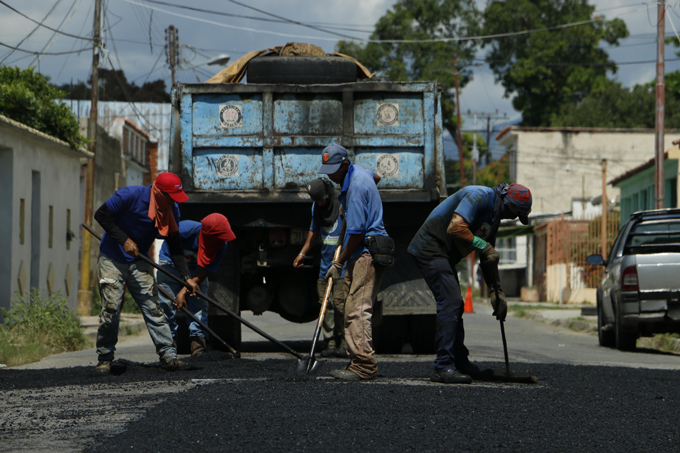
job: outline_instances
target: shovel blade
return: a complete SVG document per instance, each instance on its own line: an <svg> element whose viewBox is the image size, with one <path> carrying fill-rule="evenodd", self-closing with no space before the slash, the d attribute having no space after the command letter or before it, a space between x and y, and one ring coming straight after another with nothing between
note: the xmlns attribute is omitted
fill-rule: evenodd
<svg viewBox="0 0 680 453"><path fill-rule="evenodd" d="M308 356L303 359L298 359L296 367L296 375L303 377L307 376L316 377L325 360L317 360L313 357Z"/></svg>

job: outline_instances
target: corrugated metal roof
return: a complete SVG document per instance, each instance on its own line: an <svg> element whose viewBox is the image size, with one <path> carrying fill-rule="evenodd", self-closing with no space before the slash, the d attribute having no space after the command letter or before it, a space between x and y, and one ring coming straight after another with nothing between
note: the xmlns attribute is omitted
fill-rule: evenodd
<svg viewBox="0 0 680 453"><path fill-rule="evenodd" d="M171 121L172 107L171 103L135 103L108 101L99 101L98 106L98 123L111 134L111 128L116 118L125 118L149 134L150 138L158 142L158 172L167 171L169 154L168 155ZM70 107L72 111L78 118L90 116L91 101L77 100L65 100L61 101Z"/></svg>

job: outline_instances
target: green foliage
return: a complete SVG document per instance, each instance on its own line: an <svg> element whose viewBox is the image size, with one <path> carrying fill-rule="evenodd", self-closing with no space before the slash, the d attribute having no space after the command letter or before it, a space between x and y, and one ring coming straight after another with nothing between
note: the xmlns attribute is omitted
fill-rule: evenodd
<svg viewBox="0 0 680 453"><path fill-rule="evenodd" d="M637 85L631 88L622 87L620 83L612 82L607 83L592 92L579 103L563 104L558 113L552 115L550 123L551 126L618 128L655 128L655 81L642 85ZM680 128L680 70L665 75L666 88L665 93L665 128Z"/></svg>
<svg viewBox="0 0 680 453"><path fill-rule="evenodd" d="M442 102L443 124L454 137L457 126L455 107L454 79L456 70L460 72L459 83L462 88L471 80L471 72L467 69L473 61L476 45L475 41L407 43L370 43L364 46L349 41L339 41L336 47L337 51L354 57L383 79L393 81L438 80L442 88ZM478 30L479 15L473 0L399 0L378 21L370 38L376 40L403 40L445 38L474 35ZM453 64L454 57L458 58L457 69Z"/></svg>
<svg viewBox="0 0 680 453"><path fill-rule="evenodd" d="M82 333L77 316L68 309L66 301L60 293L55 293L45 299L37 289L33 289L30 295L26 297L16 295L9 310L3 309L5 324L0 327L0 362L11 366L36 361L51 354L82 349L90 343Z"/></svg>
<svg viewBox="0 0 680 453"><path fill-rule="evenodd" d="M616 65L599 45L602 40L611 45L618 44L620 39L628 36L628 29L621 19L602 20L572 27L542 31L485 41L483 45L492 47L487 59L497 81L504 85L506 98L514 95L513 107L522 113L524 126L546 126L550 124L551 117L559 112L562 104L577 104L590 93L606 86L609 82L606 76L608 72L616 72ZM591 20L595 7L589 4L588 0L492 0L484 11L484 34L495 34L510 33L522 30L548 28L564 24Z"/></svg>
<svg viewBox="0 0 680 453"><path fill-rule="evenodd" d="M144 102L170 103L171 99L164 80L160 79L144 83L141 87L136 85L134 82L129 83L123 70L100 69L99 76L99 98L101 101ZM87 83L80 81L74 85L64 84L59 87L65 94L66 99L76 99L91 100L91 79Z"/></svg>
<svg viewBox="0 0 680 453"><path fill-rule="evenodd" d="M123 307L121 311L123 313L130 313L141 314L139 307L130 294L127 289L124 294L124 300ZM101 311L101 297L99 292L97 288L93 288L93 297L92 316L99 316Z"/></svg>
<svg viewBox="0 0 680 453"><path fill-rule="evenodd" d="M23 70L4 66L0 68L0 114L66 142L75 147L81 147L86 143L86 139L80 135L78 122L68 106L55 101L65 94L48 83L48 78L38 73L34 73L33 68Z"/></svg>
<svg viewBox="0 0 680 453"><path fill-rule="evenodd" d="M477 134L477 144L480 156L478 163L477 178L476 184L490 187L494 187L503 182L509 182L509 158L505 154L500 160L492 162L480 169L482 162L485 162L488 148L483 137ZM468 132L464 132L462 136L464 163L466 185L471 185L473 180L472 176L473 170L473 164L471 159L473 142L473 133ZM445 171L447 184L451 184L460 188L461 184L459 160L445 159Z"/></svg>

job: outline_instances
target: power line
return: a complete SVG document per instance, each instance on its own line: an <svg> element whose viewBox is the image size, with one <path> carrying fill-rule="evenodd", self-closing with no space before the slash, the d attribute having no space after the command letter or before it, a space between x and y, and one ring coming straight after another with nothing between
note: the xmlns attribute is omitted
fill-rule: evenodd
<svg viewBox="0 0 680 453"><path fill-rule="evenodd" d="M32 31L17 44L17 47L21 46L24 42L28 39L40 28L40 23L39 25L35 27ZM43 19L42 22L44 22L54 10L61 1L62 0L57 0L55 4L52 7L47 13ZM0 61L0 65L1 64L14 53L14 50L12 50Z"/></svg>
<svg viewBox="0 0 680 453"><path fill-rule="evenodd" d="M79 8L83 0L74 0L66 15L59 25L57 30L61 31L64 26L69 24L73 16ZM42 52L47 52L51 47L55 41L58 37L58 33L54 32L47 44L43 47ZM41 56L39 54L35 59L29 66L33 66L37 63L39 64Z"/></svg>
<svg viewBox="0 0 680 453"><path fill-rule="evenodd" d="M74 38L89 41L92 39L85 37L79 36L57 30L33 19L17 10L4 2L4 1L0 0L0 4L1 4L15 12L25 18L37 24L42 27L60 34Z"/></svg>
<svg viewBox="0 0 680 453"><path fill-rule="evenodd" d="M5 43L0 42L0 46L1 46L17 51L35 55L63 55L77 53L87 50L92 49L88 47L86 48L82 48L77 50L61 52L43 52L29 51L5 44Z"/></svg>

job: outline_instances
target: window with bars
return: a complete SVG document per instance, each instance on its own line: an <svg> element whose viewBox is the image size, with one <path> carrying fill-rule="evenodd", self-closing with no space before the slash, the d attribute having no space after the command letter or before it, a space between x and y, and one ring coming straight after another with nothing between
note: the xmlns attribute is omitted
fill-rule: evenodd
<svg viewBox="0 0 680 453"><path fill-rule="evenodd" d="M496 251L500 254L500 259L499 264L512 264L517 261L516 238L503 238L497 239L496 244Z"/></svg>

